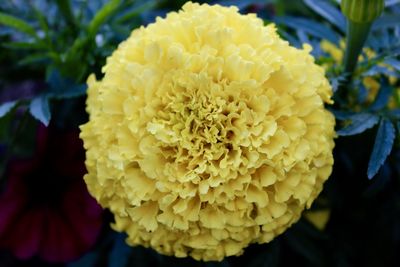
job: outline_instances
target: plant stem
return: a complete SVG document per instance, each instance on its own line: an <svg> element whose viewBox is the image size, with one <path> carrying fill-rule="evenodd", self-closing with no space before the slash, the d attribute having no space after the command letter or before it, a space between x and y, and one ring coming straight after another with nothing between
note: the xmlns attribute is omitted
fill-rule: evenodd
<svg viewBox="0 0 400 267"><path fill-rule="evenodd" d="M359 23L349 20L348 19L347 29L347 33L346 48L344 60L344 70L346 74L347 72L348 78L348 82L350 82L358 61L358 58L362 50L362 48L368 36L369 31L371 27L371 23Z"/></svg>

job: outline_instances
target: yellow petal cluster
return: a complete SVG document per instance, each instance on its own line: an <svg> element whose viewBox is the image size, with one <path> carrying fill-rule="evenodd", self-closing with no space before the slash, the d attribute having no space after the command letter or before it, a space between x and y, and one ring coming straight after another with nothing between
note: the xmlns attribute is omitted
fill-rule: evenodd
<svg viewBox="0 0 400 267"><path fill-rule="evenodd" d="M135 30L108 59L103 69L104 77L98 82L93 75L88 78L87 110L90 115L89 122L81 127L81 134L87 153L86 165L88 170L85 180L92 195L115 215L114 229L128 233L127 243L151 247L163 254L184 257L190 256L198 260L222 260L224 256L238 255L251 243L264 243L270 241L299 219L302 211L311 205L331 172L333 163L332 155L334 131L334 118L324 107L324 103L330 103L331 89L324 75L324 70L315 64L308 45L301 50L292 47L278 36L274 25L265 26L254 14L241 15L236 7L211 6L188 3L178 12L173 12L149 25Z"/></svg>

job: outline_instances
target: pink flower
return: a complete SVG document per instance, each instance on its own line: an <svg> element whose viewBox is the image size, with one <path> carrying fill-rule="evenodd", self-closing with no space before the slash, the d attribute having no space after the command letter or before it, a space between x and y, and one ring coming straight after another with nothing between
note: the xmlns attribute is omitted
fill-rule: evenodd
<svg viewBox="0 0 400 267"><path fill-rule="evenodd" d="M82 178L85 172L84 161L84 155L81 142L78 138L78 132L60 132L51 128L38 127L37 144L36 150L32 158L23 160L14 160L8 165L6 187L0 195L0 247L11 250L15 256L21 259L27 259L36 255L48 262L66 262L77 258L93 246L101 229L102 221L102 210L88 193Z"/></svg>

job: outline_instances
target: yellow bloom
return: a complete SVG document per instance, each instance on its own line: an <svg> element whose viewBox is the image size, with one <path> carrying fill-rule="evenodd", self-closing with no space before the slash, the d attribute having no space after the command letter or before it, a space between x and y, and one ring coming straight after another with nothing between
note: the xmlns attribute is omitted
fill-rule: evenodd
<svg viewBox="0 0 400 267"><path fill-rule="evenodd" d="M157 18L156 22L133 32L107 60L102 81L97 81L93 75L88 78L87 110L90 115L89 122L81 127L87 157L86 164L88 171L85 180L91 193L105 208L109 208L115 215L114 230L127 232L129 244L151 247L163 254L179 257L190 256L198 260L222 260L224 256L238 255L251 243L267 243L299 219L302 210L309 207L321 190L332 169L333 157L334 117L324 107L324 103L331 103L331 88L324 76L324 70L315 64L308 45L302 51L292 47L278 36L274 25L265 26L254 14L241 15L235 7L212 6L186 3L181 11L169 13L165 19Z"/></svg>

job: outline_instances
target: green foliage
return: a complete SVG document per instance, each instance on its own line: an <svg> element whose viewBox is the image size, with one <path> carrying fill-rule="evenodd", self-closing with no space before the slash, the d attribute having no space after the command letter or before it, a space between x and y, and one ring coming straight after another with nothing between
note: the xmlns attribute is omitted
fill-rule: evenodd
<svg viewBox="0 0 400 267"><path fill-rule="evenodd" d="M4 13L0 13L0 24L14 28L19 31L32 36L37 37L36 32L33 27L32 27L26 22L20 19L10 15Z"/></svg>
<svg viewBox="0 0 400 267"><path fill-rule="evenodd" d="M375 142L371 156L368 166L368 178L370 179L374 177L378 171L381 166L383 165L386 160L392 149L395 137L395 130L393 125L390 120L383 118L380 123L376 137Z"/></svg>
<svg viewBox="0 0 400 267"><path fill-rule="evenodd" d="M30 102L29 110L32 116L38 120L46 126L48 126L51 118L51 116L48 97L44 96L39 96L35 98Z"/></svg>

